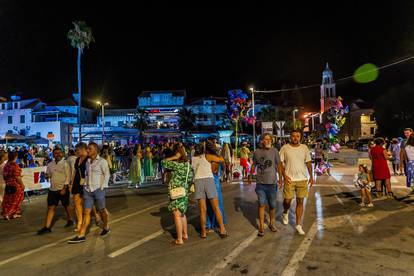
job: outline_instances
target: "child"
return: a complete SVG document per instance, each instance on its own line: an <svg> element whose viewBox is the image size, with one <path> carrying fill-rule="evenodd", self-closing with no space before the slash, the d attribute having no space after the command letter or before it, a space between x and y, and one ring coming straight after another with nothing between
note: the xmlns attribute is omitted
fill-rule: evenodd
<svg viewBox="0 0 414 276"><path fill-rule="evenodd" d="M356 187L361 190L361 201L360 206L363 207L374 207L373 202L372 204L371 189L369 177L367 165L360 164L359 167L359 172L357 175L357 177L354 182ZM365 198L368 198L368 204L365 204Z"/></svg>

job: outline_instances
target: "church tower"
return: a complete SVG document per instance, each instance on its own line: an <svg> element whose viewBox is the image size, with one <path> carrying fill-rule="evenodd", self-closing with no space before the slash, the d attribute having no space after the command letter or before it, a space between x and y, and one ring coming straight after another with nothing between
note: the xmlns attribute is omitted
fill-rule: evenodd
<svg viewBox="0 0 414 276"><path fill-rule="evenodd" d="M336 86L333 79L333 74L329 67L328 63L326 63L326 66L322 74L322 83L320 87L320 92L321 96L320 100L321 106L320 114L324 113L332 99L336 98Z"/></svg>

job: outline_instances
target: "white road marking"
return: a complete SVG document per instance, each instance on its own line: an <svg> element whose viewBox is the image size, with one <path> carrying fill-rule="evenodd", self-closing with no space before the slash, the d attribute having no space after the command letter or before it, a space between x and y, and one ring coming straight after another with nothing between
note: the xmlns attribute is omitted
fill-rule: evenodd
<svg viewBox="0 0 414 276"><path fill-rule="evenodd" d="M143 244L164 234L165 230L171 229L172 228L176 226L174 224L169 226L164 230L162 229L147 236L122 248L119 249L109 254L108 257L114 258L127 252ZM200 215L193 215L189 217L186 219L189 221L199 216Z"/></svg>
<svg viewBox="0 0 414 276"><path fill-rule="evenodd" d="M336 194L335 197L340 204L343 205L344 205L344 201L343 203L342 199L340 199Z"/></svg>
<svg viewBox="0 0 414 276"><path fill-rule="evenodd" d="M317 224L314 222L303 240L289 261L288 265L286 266L281 275L284 276L290 276L295 275L297 270L298 270L300 262L302 261L310 247L314 238L315 237L318 230L317 228Z"/></svg>
<svg viewBox="0 0 414 276"><path fill-rule="evenodd" d="M234 259L246 248L257 238L257 230L255 230L229 254L220 262L207 274L205 275L218 275L221 271L223 269Z"/></svg>
<svg viewBox="0 0 414 276"><path fill-rule="evenodd" d="M2 266L6 264L20 259L31 255L48 248L59 244L60 243L67 241L73 237L68 237L59 240L55 242L47 244L32 250L30 250L7 259L0 261L0 266ZM131 217L132 216L140 214L157 207L166 205L168 202L169 201L163 202L151 206L146 208L127 215L116 219L112 221L110 221L110 224L113 224ZM92 227L91 227L90 231L92 231L98 228L99 227L94 226Z"/></svg>

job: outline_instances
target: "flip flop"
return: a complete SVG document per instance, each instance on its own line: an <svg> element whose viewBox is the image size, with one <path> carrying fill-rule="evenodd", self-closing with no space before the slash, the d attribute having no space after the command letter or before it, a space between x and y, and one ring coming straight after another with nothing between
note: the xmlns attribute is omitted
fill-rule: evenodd
<svg viewBox="0 0 414 276"><path fill-rule="evenodd" d="M269 225L269 229L273 232L277 232L278 231L277 227L273 225Z"/></svg>
<svg viewBox="0 0 414 276"><path fill-rule="evenodd" d="M263 230L259 230L258 233L258 237L263 237L264 235L264 231Z"/></svg>

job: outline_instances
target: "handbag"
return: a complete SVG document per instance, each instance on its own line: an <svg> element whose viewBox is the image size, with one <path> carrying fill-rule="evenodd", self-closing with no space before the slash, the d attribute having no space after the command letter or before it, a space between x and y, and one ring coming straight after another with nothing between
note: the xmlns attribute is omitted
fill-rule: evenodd
<svg viewBox="0 0 414 276"><path fill-rule="evenodd" d="M185 188L183 187L177 187L172 189L171 189L169 193L171 201L172 200L178 199L184 197L185 197L187 193ZM188 164L187 169L187 171L185 183L187 183L188 179L189 171L189 163L186 164Z"/></svg>
<svg viewBox="0 0 414 276"><path fill-rule="evenodd" d="M5 194L11 195L16 193L17 190L15 186L7 185L6 184L5 190Z"/></svg>

